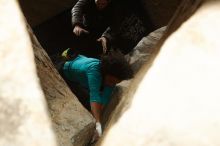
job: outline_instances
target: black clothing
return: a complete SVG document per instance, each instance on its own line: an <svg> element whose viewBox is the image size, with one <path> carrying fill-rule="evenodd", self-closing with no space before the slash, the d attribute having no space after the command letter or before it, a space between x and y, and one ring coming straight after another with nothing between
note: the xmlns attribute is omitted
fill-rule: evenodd
<svg viewBox="0 0 220 146"><path fill-rule="evenodd" d="M95 3L95 0L79 0L75 5L72 10L71 12L72 14L72 22L73 28L75 25L79 25L84 28L85 28L92 33L96 33L100 37L103 32L105 31L108 26L110 22L109 22L111 17L110 16L110 4L105 8L102 10L98 10Z"/></svg>
<svg viewBox="0 0 220 146"><path fill-rule="evenodd" d="M79 0L72 9L71 14L72 12L72 22L73 28L77 25L89 31L89 34L83 34L79 36L75 36L75 34L73 39L75 39L77 43L74 47L79 50L80 54L90 57L93 57L98 58L101 53L103 52L102 48L98 48L96 47L96 43L97 39L101 37L102 33L107 29L110 19L110 5L109 5L105 8L102 10L98 10L95 3L95 0Z"/></svg>

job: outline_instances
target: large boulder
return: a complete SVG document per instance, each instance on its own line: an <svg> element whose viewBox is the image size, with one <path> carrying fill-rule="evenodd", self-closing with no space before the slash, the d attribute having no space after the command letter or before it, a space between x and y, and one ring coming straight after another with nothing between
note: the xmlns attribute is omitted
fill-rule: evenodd
<svg viewBox="0 0 220 146"><path fill-rule="evenodd" d="M33 52L30 40L26 29L24 20L19 8L15 0L0 0L0 69L1 67L0 76L0 146L56 146L56 142L55 135L52 129L51 119L50 121L47 105L43 94L42 89L39 83L39 79L37 75Z"/></svg>

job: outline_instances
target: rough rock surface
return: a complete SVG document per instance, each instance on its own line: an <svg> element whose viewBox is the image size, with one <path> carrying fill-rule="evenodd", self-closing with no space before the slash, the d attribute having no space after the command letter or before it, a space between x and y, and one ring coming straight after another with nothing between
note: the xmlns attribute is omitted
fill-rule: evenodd
<svg viewBox="0 0 220 146"><path fill-rule="evenodd" d="M33 52L27 30L26 31L24 20L20 10L18 6L17 1L13 0L0 0L0 69L1 67L0 76L0 146L56 146L56 141L54 132L52 130L52 126L47 109L46 101L41 88L39 82L37 75Z"/></svg>

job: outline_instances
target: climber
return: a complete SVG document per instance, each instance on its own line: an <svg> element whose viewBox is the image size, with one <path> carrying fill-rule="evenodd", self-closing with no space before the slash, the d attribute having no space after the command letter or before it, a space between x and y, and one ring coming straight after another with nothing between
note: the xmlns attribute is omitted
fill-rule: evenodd
<svg viewBox="0 0 220 146"><path fill-rule="evenodd" d="M98 55L106 52L108 45L107 40L102 34L106 29L108 26L110 22L110 0L79 0L74 6L71 11L72 15L72 22L74 37L77 41L76 40L77 43L75 47L76 48L81 52L79 53L90 57L95 57ZM99 40L102 44L102 48L98 49L94 47L94 42ZM93 48L93 50L89 49L87 48Z"/></svg>
<svg viewBox="0 0 220 146"><path fill-rule="evenodd" d="M65 79L69 81L74 85L78 85L82 88L87 90L89 95L89 100L91 111L93 115L96 120L96 131L99 137L102 135L102 130L100 122L102 112L104 107L109 101L113 90L116 84L123 80L131 79L133 76L133 72L130 65L125 59L123 55L119 52L110 51L109 53L101 56L101 59L91 58L81 55L74 55L74 51L70 49L64 51L63 56L70 59L64 63L62 69L62 73ZM101 42L97 42L97 47L102 48Z"/></svg>

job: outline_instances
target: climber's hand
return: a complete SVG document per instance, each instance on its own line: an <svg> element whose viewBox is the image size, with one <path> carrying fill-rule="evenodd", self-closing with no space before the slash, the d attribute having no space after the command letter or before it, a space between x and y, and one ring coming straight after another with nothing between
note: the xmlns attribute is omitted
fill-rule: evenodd
<svg viewBox="0 0 220 146"><path fill-rule="evenodd" d="M101 38L97 39L97 41L102 43L103 50L103 54L105 54L107 50L107 39L104 37L99 37Z"/></svg>
<svg viewBox="0 0 220 146"><path fill-rule="evenodd" d="M76 25L73 30L73 33L77 36L79 36L83 34L87 34L90 32L82 28L78 25Z"/></svg>

